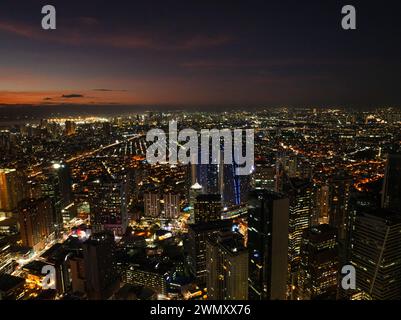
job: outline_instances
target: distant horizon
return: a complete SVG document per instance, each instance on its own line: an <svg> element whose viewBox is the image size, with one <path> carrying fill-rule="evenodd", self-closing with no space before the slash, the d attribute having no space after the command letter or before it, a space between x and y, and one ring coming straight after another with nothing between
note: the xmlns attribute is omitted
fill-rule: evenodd
<svg viewBox="0 0 401 320"><path fill-rule="evenodd" d="M67 2L58 0L51 1L57 12L57 29L44 31L41 25L43 1L25 1L3 1L0 13L0 105L101 105L178 106L183 109L201 108L225 108L233 106L287 105L291 106L312 105L346 105L360 108L383 105L401 106L401 92L398 87L401 82L401 43L398 39L401 32L399 14L401 5L400 1L386 0L377 10L377 3L369 1L353 1L356 12L356 30L344 30L341 26L343 1L306 1L284 0L278 3L267 1L244 1L156 2L115 1L112 6L106 1Z"/></svg>

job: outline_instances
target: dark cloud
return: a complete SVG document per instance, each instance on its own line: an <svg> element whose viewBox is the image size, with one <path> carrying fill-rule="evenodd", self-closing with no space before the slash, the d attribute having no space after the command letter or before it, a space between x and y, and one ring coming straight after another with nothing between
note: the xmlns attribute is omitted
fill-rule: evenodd
<svg viewBox="0 0 401 320"><path fill-rule="evenodd" d="M62 98L81 98L85 96L81 94L80 94L64 94L63 93Z"/></svg>
<svg viewBox="0 0 401 320"><path fill-rule="evenodd" d="M119 90L103 88L99 88L97 89L93 89L93 91L108 92L127 92L127 90Z"/></svg>

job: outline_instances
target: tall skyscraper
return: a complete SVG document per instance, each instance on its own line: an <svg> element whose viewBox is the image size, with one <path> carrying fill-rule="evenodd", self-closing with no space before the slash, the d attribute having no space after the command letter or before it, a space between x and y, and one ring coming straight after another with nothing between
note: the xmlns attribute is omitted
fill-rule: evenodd
<svg viewBox="0 0 401 320"><path fill-rule="evenodd" d="M214 234L220 232L226 232L231 230L232 226L232 220L219 220L214 222L194 224L189 225L188 232L188 239L186 243L188 254L189 252L189 266L192 273L196 278L197 283L202 286L206 286L206 279L207 275L206 270L206 243L208 238Z"/></svg>
<svg viewBox="0 0 401 320"><path fill-rule="evenodd" d="M218 194L201 194L196 197L194 212L195 223L200 223L216 221L221 219L221 213L222 209L221 202L221 196Z"/></svg>
<svg viewBox="0 0 401 320"><path fill-rule="evenodd" d="M289 204L288 198L280 194L265 190L252 190L249 195L248 222L248 240L249 262L249 299L254 300L286 300L287 271L288 267L288 238Z"/></svg>
<svg viewBox="0 0 401 320"><path fill-rule="evenodd" d="M303 300L326 299L336 299L337 295L339 269L339 262L337 236L337 229L326 224L322 224L305 230L303 236L301 250L301 256L300 275L299 284L300 296Z"/></svg>
<svg viewBox="0 0 401 320"><path fill-rule="evenodd" d="M189 199L190 215L189 222L191 223L195 223L195 209L194 211L197 196L203 193L203 188L200 184L196 182L195 184L190 187L189 192Z"/></svg>
<svg viewBox="0 0 401 320"><path fill-rule="evenodd" d="M69 120L65 121L65 133L67 136L74 135L76 132L76 124L72 121Z"/></svg>
<svg viewBox="0 0 401 320"><path fill-rule="evenodd" d="M19 218L21 238L24 246L30 247L37 251L38 251L44 248L51 232L49 226L51 225L52 217L52 210L51 201L47 198L41 198L37 199L30 199L22 201L19 208Z"/></svg>
<svg viewBox="0 0 401 320"><path fill-rule="evenodd" d="M388 155L383 187L382 198L382 207L390 209L400 210L401 206L401 154L392 154Z"/></svg>
<svg viewBox="0 0 401 320"><path fill-rule="evenodd" d="M177 194L168 193L163 195L163 205L162 216L167 219L174 219L178 217L180 213L180 203L181 195Z"/></svg>
<svg viewBox="0 0 401 320"><path fill-rule="evenodd" d="M161 211L161 201L160 194L156 192L148 192L144 194L144 213L146 217L157 217L160 215Z"/></svg>
<svg viewBox="0 0 401 320"><path fill-rule="evenodd" d="M284 186L285 193L289 198L290 205L289 206L289 261L291 273L297 273L301 258L300 252L301 247L302 237L304 230L310 227L312 215L314 207L314 200L315 196L313 184L307 180L304 180L296 178L289 178Z"/></svg>
<svg viewBox="0 0 401 320"><path fill-rule="evenodd" d="M127 184L126 177L117 177L105 175L90 184L90 195L89 199L92 225L93 223L95 231L104 230L111 230L115 235L120 236L124 234L128 225L127 201Z"/></svg>
<svg viewBox="0 0 401 320"><path fill-rule="evenodd" d="M248 253L244 245L243 237L237 233L228 232L224 234L220 232L210 237L207 242L206 249L206 258L207 280L206 284L208 296L208 300L247 300L248 296Z"/></svg>
<svg viewBox="0 0 401 320"><path fill-rule="evenodd" d="M348 207L350 195L350 189L352 182L352 178L342 171L337 174L329 180L329 185L330 189L329 200L330 209L329 214L329 224L334 227L338 229L338 238L340 242L345 241L346 235L346 222L348 218L349 211Z"/></svg>
<svg viewBox="0 0 401 320"><path fill-rule="evenodd" d="M113 233L106 231L105 231L92 235L83 245L84 265L86 284L86 292L89 300L104 300L110 297L118 287L119 279L116 266L115 251L115 243Z"/></svg>
<svg viewBox="0 0 401 320"><path fill-rule="evenodd" d="M256 160L255 163L255 171L252 177L252 187L256 189L265 189L273 191L275 190L275 181L276 167L266 160Z"/></svg>
<svg viewBox="0 0 401 320"><path fill-rule="evenodd" d="M313 218L312 224L314 225L321 224L328 224L329 222L329 209L330 211L329 202L329 195L330 193L329 186L324 184L325 185L322 185L318 186L316 194L316 204L315 214Z"/></svg>
<svg viewBox="0 0 401 320"><path fill-rule="evenodd" d="M22 185L16 170L14 169L0 169L0 211L6 212L6 215L11 215L13 210L17 209L18 202L22 200L23 194Z"/></svg>
<svg viewBox="0 0 401 320"><path fill-rule="evenodd" d="M42 174L37 178L40 184L42 196L47 197L52 201L53 217L53 225L50 227L58 232L62 230L63 224L63 219L62 210L71 204L72 200L71 179L69 167L65 162L55 162L52 166L42 170Z"/></svg>
<svg viewBox="0 0 401 320"><path fill-rule="evenodd" d="M384 209L372 211L368 213L360 213L356 215L353 229L351 233L351 245L352 249L351 258L351 264L356 268L356 282L357 290L356 299L392 300L397 300L401 299L401 213Z"/></svg>

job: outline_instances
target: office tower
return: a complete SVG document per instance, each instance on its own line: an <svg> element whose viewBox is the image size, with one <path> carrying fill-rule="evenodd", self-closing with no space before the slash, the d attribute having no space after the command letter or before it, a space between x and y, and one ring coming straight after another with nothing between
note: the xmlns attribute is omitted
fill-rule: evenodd
<svg viewBox="0 0 401 320"><path fill-rule="evenodd" d="M289 178L285 184L284 189L285 193L289 198L289 254L289 261L291 273L298 271L301 258L300 251L301 247L302 237L304 230L310 227L312 213L314 208L314 204L313 201L315 196L313 184L307 180L304 180L296 178Z"/></svg>
<svg viewBox="0 0 401 320"><path fill-rule="evenodd" d="M399 210L401 207L401 154L390 154L387 158L387 162L384 180L383 190L382 197L382 207L390 209Z"/></svg>
<svg viewBox="0 0 401 320"><path fill-rule="evenodd" d="M354 229L351 233L351 243L352 247L351 264L356 268L356 285L358 293L356 299L393 300L399 300L401 297L401 213L384 209L380 209L366 213L360 212L355 218Z"/></svg>
<svg viewBox="0 0 401 320"><path fill-rule="evenodd" d="M144 213L146 217L157 217L160 215L161 211L161 199L159 193L151 192L144 194Z"/></svg>
<svg viewBox="0 0 401 320"><path fill-rule="evenodd" d="M264 189L274 191L275 189L275 180L276 168L275 166L270 164L268 161L259 159L255 161L255 171L252 177L252 187L256 189Z"/></svg>
<svg viewBox="0 0 401 320"><path fill-rule="evenodd" d="M5 215L10 216L13 210L17 209L18 202L22 200L23 196L22 184L16 170L14 169L0 169L0 211L6 212Z"/></svg>
<svg viewBox="0 0 401 320"><path fill-rule="evenodd" d="M301 256L302 258L300 267L299 294L303 300L336 299L337 295L338 278L340 269L339 262L338 253L337 232L336 228L326 224L322 224L310 228L304 231L301 249Z"/></svg>
<svg viewBox="0 0 401 320"><path fill-rule="evenodd" d="M312 224L316 225L319 224L328 224L329 222L329 196L330 192L329 187L328 185L319 185L316 194L316 209L314 218L312 222Z"/></svg>
<svg viewBox="0 0 401 320"><path fill-rule="evenodd" d="M364 191L364 192L353 191L351 194L349 204L349 212L346 229L346 248L344 257L343 264L348 264L351 258L352 250L352 234L355 228L355 223L357 215L361 213L374 211L380 209L380 203L381 197L379 193L371 192Z"/></svg>
<svg viewBox="0 0 401 320"><path fill-rule="evenodd" d="M203 189L202 186L198 183L196 183L190 187L189 192L189 199L190 215L189 222L191 223L195 223L195 213L194 211L196 199L197 196L203 193Z"/></svg>
<svg viewBox="0 0 401 320"><path fill-rule="evenodd" d="M221 209L222 211L221 202L221 196L218 194L201 194L196 197L194 211L195 223L200 223L216 221L221 219Z"/></svg>
<svg viewBox="0 0 401 320"><path fill-rule="evenodd" d="M69 166L64 162L56 162L50 167L43 169L41 175L36 179L39 181L42 196L48 197L52 201L53 215L53 224L50 228L56 230L57 233L61 231L63 227L63 217L62 210L71 204L72 200L71 179Z"/></svg>
<svg viewBox="0 0 401 320"><path fill-rule="evenodd" d="M44 248L51 232L49 225L51 225L52 217L52 210L51 201L47 198L40 198L38 199L32 199L24 200L20 203L19 212L19 218L21 238L24 246L30 247L37 251L38 251Z"/></svg>
<svg viewBox="0 0 401 320"><path fill-rule="evenodd" d="M88 299L93 300L104 300L109 298L119 286L118 274L117 271L115 257L115 243L113 234L107 230L93 235L83 244L84 265L86 284L86 291Z"/></svg>
<svg viewBox="0 0 401 320"><path fill-rule="evenodd" d="M206 284L208 296L208 300L247 300L248 296L248 252L244 245L244 240L239 234L230 232L224 233L219 232L208 239L206 246L206 259L207 279Z"/></svg>
<svg viewBox="0 0 401 320"><path fill-rule="evenodd" d="M65 133L67 136L74 135L76 132L76 124L72 121L69 120L65 121Z"/></svg>
<svg viewBox="0 0 401 320"><path fill-rule="evenodd" d="M284 195L265 190L256 189L250 192L249 198L248 216L248 240L249 262L249 299L254 300L278 299L282 300L286 299L286 292L288 261L288 234L289 212L289 200Z"/></svg>
<svg viewBox="0 0 401 320"><path fill-rule="evenodd" d="M168 284L166 279L166 275L169 270L162 265L159 264L157 268L155 268L155 265L150 265L145 263L140 265L136 264L130 264L125 267L122 272L122 278L123 282L128 284L135 285L141 285L154 290L157 294L161 294L165 295L167 292Z"/></svg>
<svg viewBox="0 0 401 320"><path fill-rule="evenodd" d="M76 294L84 294L86 289L85 288L86 279L85 272L85 261L82 255L78 255L71 257L69 260L71 272L71 288L73 293Z"/></svg>
<svg viewBox="0 0 401 320"><path fill-rule="evenodd" d="M164 194L163 199L163 209L162 216L166 219L173 219L178 218L178 217L180 213L180 202L181 196L178 194L174 194L170 193L168 194Z"/></svg>
<svg viewBox="0 0 401 320"><path fill-rule="evenodd" d="M219 165L217 164L197 164L196 167L197 181L199 181L200 185L204 186L204 190L203 191L207 193L218 193L219 191L219 185L218 181L219 173Z"/></svg>
<svg viewBox="0 0 401 320"><path fill-rule="evenodd" d="M104 230L111 230L116 236L120 236L124 234L128 225L127 200L127 181L125 176L117 177L107 175L103 175L97 180L91 183L89 192L90 196L89 199L91 220L92 224L95 228L95 231Z"/></svg>
<svg viewBox="0 0 401 320"><path fill-rule="evenodd" d="M219 220L214 222L194 224L188 226L188 239L186 243L186 249L189 254L189 265L191 272L196 278L197 283L201 286L206 285L206 242L209 237L213 234L221 231L222 232L230 231L232 227L232 220Z"/></svg>
<svg viewBox="0 0 401 320"><path fill-rule="evenodd" d="M329 224L334 227L338 229L338 240L341 242L345 241L346 231L346 222L349 214L348 205L350 194L350 189L352 182L352 177L347 176L344 172L340 172L329 180L330 191L329 200L330 209L329 214Z"/></svg>
<svg viewBox="0 0 401 320"><path fill-rule="evenodd" d="M236 175L236 171L238 166L235 164L221 164L219 170L219 191L222 196L222 202L224 207L230 207L243 204L247 202L251 183L251 179L249 175Z"/></svg>

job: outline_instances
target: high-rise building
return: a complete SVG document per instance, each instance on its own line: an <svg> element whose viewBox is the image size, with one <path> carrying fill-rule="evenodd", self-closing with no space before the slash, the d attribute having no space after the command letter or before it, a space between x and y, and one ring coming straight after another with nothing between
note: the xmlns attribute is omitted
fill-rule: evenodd
<svg viewBox="0 0 401 320"><path fill-rule="evenodd" d="M329 196L330 192L329 187L328 185L321 185L317 187L316 198L316 203L315 214L313 218L312 224L314 225L321 224L328 224L329 222Z"/></svg>
<svg viewBox="0 0 401 320"><path fill-rule="evenodd" d="M156 192L149 192L144 194L144 212L146 217L157 217L160 215L161 211L161 201L160 194Z"/></svg>
<svg viewBox="0 0 401 320"><path fill-rule="evenodd" d="M399 210L401 207L401 154L392 154L388 155L385 175L383 187L382 198L382 207L390 209Z"/></svg>
<svg viewBox="0 0 401 320"><path fill-rule="evenodd" d="M95 226L95 231L104 230L111 230L115 235L120 236L125 233L128 223L127 202L128 204L127 195L127 182L125 177L113 177L105 175L91 183L90 190L89 189L90 195L89 199L92 224Z"/></svg>
<svg viewBox="0 0 401 320"><path fill-rule="evenodd" d="M222 209L221 202L221 196L218 194L201 194L196 197L194 212L195 223L200 223L216 221L221 219L221 213Z"/></svg>
<svg viewBox="0 0 401 320"><path fill-rule="evenodd" d="M250 192L249 198L248 219L248 240L249 262L249 299L254 300L286 300L288 265L288 241L289 199L283 195L266 190L257 189Z"/></svg>
<svg viewBox="0 0 401 320"><path fill-rule="evenodd" d="M71 272L71 280L72 292L75 294L79 293L80 294L84 294L86 291L85 285L86 281L85 270L85 261L82 255L77 255L72 257L69 260Z"/></svg>
<svg viewBox="0 0 401 320"><path fill-rule="evenodd" d="M58 232L62 230L63 224L63 215L62 210L67 206L71 205L72 201L71 178L69 166L64 162L56 162L50 167L43 169L41 175L37 178L39 181L42 196L47 197L51 200L53 213L53 224L49 227Z"/></svg>
<svg viewBox="0 0 401 320"><path fill-rule="evenodd" d="M180 205L181 195L177 194L168 193L163 195L163 205L162 216L167 219L174 219L178 217L180 213Z"/></svg>
<svg viewBox="0 0 401 320"><path fill-rule="evenodd" d="M265 160L256 160L255 163L255 171L252 177L252 187L256 189L265 189L273 191L275 190L275 179L276 169L275 165L270 164L270 162Z"/></svg>
<svg viewBox="0 0 401 320"><path fill-rule="evenodd" d="M343 172L339 172L338 174L330 179L329 184L330 189L329 200L330 209L329 214L329 224L334 227L338 229L338 240L341 242L345 241L346 235L346 222L348 218L349 210L348 208L350 195L350 189L352 182L352 178L348 176Z"/></svg>
<svg viewBox="0 0 401 320"><path fill-rule="evenodd" d="M289 197L289 252L289 261L291 273L297 273L301 258L300 251L301 247L302 237L304 230L310 227L314 204L314 198L315 196L313 184L307 180L304 180L296 178L289 178L285 184L284 187L285 194Z"/></svg>
<svg viewBox="0 0 401 320"><path fill-rule="evenodd" d="M194 224L189 225L188 232L187 250L189 254L189 266L199 285L206 285L206 242L209 237L215 233L219 232L223 232L230 231L232 227L232 220L219 220L214 222Z"/></svg>
<svg viewBox="0 0 401 320"><path fill-rule="evenodd" d="M105 231L92 235L83 245L84 266L86 283L86 291L88 299L93 300L104 300L109 298L119 286L119 279L116 266L115 251L115 243L113 233L106 231Z"/></svg>
<svg viewBox="0 0 401 320"><path fill-rule="evenodd" d="M356 215L353 229L351 232L351 264L356 268L356 282L358 299L391 300L399 300L401 297L401 213L384 209L367 212L361 212Z"/></svg>
<svg viewBox="0 0 401 320"><path fill-rule="evenodd" d="M194 213L195 204L197 196L203 193L203 188L200 184L196 182L195 184L190 187L189 192L189 197L190 217L189 222L191 223L195 223L195 211Z"/></svg>
<svg viewBox="0 0 401 320"><path fill-rule="evenodd" d="M32 199L24 200L20 203L19 212L19 218L21 238L24 246L30 247L37 251L38 251L44 248L51 232L49 225L51 225L52 215L52 210L51 201L47 198L40 198L38 199Z"/></svg>
<svg viewBox="0 0 401 320"><path fill-rule="evenodd" d="M65 133L67 136L72 135L74 135L76 132L76 124L72 121L68 120L66 121L65 122Z"/></svg>
<svg viewBox="0 0 401 320"><path fill-rule="evenodd" d="M206 285L209 300L247 300L248 296L248 253L244 245L243 237L237 233L227 232L229 233L218 233L210 237L207 242L206 249L206 260L207 278Z"/></svg>
<svg viewBox="0 0 401 320"><path fill-rule="evenodd" d="M339 270L339 259L338 252L337 229L326 224L322 224L305 230L303 236L301 250L301 256L302 258L300 267L299 294L303 300L328 299L336 299L337 293Z"/></svg>
<svg viewBox="0 0 401 320"><path fill-rule="evenodd" d="M18 202L22 200L23 196L22 183L21 185L20 179L15 169L0 169L0 211L7 212L11 215L11 212L17 208Z"/></svg>

